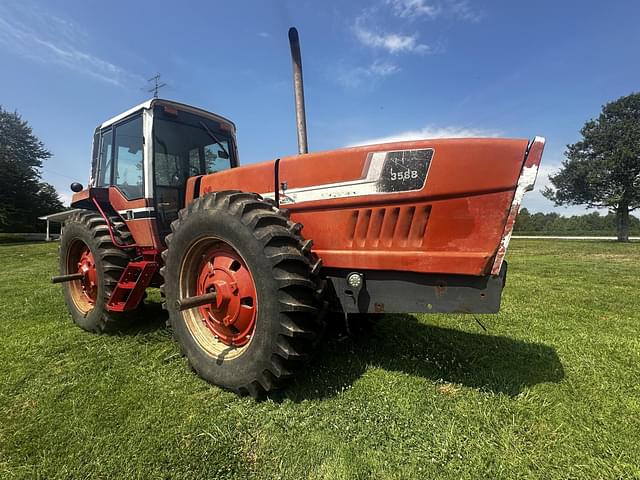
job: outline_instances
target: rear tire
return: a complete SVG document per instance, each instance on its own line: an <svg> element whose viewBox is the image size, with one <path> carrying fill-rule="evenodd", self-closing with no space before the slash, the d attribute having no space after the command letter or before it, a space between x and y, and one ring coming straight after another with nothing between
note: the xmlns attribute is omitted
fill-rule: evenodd
<svg viewBox="0 0 640 480"><path fill-rule="evenodd" d="M83 270L88 272L84 279L68 282L62 284L65 301L74 322L84 330L99 333L119 330L128 324L131 314L111 312L106 309L107 302L125 267L130 260L130 254L116 247L111 240L106 223L100 215L92 211L85 210L73 214L65 221L60 240L59 270L61 275L79 272ZM120 243L130 242L131 236L123 222L116 222L113 231Z"/></svg>
<svg viewBox="0 0 640 480"><path fill-rule="evenodd" d="M211 193L194 200L171 225L172 233L165 238L168 248L163 254L165 267L160 270L165 282L163 286L171 325L176 339L194 371L205 380L238 393L258 397L281 386L311 354L322 330L320 281L318 275L321 263L310 253L311 243L300 236L301 225L292 223L283 212L256 194L232 191ZM178 311L176 300L213 291L219 292L220 303ZM202 287L209 277L211 282L207 288ZM227 284L234 287L228 291L223 289Z"/></svg>

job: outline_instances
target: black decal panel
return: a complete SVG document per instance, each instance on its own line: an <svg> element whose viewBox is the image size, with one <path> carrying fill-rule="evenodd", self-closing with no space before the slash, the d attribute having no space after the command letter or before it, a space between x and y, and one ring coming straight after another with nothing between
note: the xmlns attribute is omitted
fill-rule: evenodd
<svg viewBox="0 0 640 480"><path fill-rule="evenodd" d="M376 184L377 191L381 193L386 192L386 193L421 190L425 184L429 166L433 156L433 149L426 149L422 150L414 150L387 152L380 176Z"/></svg>

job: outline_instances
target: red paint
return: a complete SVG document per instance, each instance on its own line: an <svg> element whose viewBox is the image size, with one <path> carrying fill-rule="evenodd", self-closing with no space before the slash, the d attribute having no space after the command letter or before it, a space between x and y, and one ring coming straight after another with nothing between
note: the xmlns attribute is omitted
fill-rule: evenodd
<svg viewBox="0 0 640 480"><path fill-rule="evenodd" d="M206 325L220 341L229 346L241 346L248 343L254 331L257 314L257 295L253 278L244 261L230 246L221 243L209 251L201 263L198 278L196 296L216 292L216 302L198 308Z"/></svg>
<svg viewBox="0 0 640 480"><path fill-rule="evenodd" d="M75 208L97 209L105 219L107 214L104 210L109 206L109 210L120 211L132 210L138 208L150 207L153 203L153 199L141 199L129 200L122 194L118 188L113 186L105 188L89 188L74 194L72 198L71 206ZM164 249L162 240L158 234L155 218L127 219L122 216L121 217L125 222L135 241L135 246L142 248L152 248L160 250ZM119 244L112 238L115 246ZM109 234L113 237L111 230Z"/></svg>
<svg viewBox="0 0 640 480"><path fill-rule="evenodd" d="M91 305L95 304L97 297L98 286L97 279L97 273L94 258L88 246L83 244L80 253L80 257L77 266L77 272L83 274L82 280L80 280L82 288L82 292Z"/></svg>
<svg viewBox="0 0 640 480"><path fill-rule="evenodd" d="M165 249L157 232L156 223L155 218L144 218L142 219L125 220L127 227L138 245L145 248L153 248L159 250Z"/></svg>
<svg viewBox="0 0 640 480"><path fill-rule="evenodd" d="M303 202L283 205L291 214L292 220L304 224L303 236L314 241L314 252L320 256L325 267L411 271L429 273L484 275L489 273L503 233L529 142L525 139L437 139L359 147L283 158L280 163L280 182L286 182L290 189L355 180L363 177L369 152L433 148L434 153L425 187L418 191ZM274 162L264 162L201 177L201 192L235 189L260 193L273 192Z"/></svg>
<svg viewBox="0 0 640 480"><path fill-rule="evenodd" d="M153 277L160 267L160 263L152 256L153 259L145 259L138 261L132 261L128 263L110 297L107 303L107 310L120 312L133 310L139 305L142 300L145 291L152 281Z"/></svg>
<svg viewBox="0 0 640 480"><path fill-rule="evenodd" d="M163 244L157 233L155 218L129 219L123 218L137 245L141 247L147 248L164 249ZM124 211L153 206L153 199L144 199L128 200L120 191L117 187L109 187L109 201L115 211Z"/></svg>
<svg viewBox="0 0 640 480"><path fill-rule="evenodd" d="M143 198L139 199L130 200L126 198L120 190L116 186L108 187L109 202L116 211L147 207L152 206L152 200Z"/></svg>

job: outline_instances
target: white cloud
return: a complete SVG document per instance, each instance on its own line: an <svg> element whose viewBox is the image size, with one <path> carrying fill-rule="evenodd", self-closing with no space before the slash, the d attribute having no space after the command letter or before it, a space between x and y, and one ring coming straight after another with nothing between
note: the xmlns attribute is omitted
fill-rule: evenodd
<svg viewBox="0 0 640 480"><path fill-rule="evenodd" d="M417 34L407 35L396 33L377 32L369 28L364 25L367 14L356 17L355 25L353 29L356 37L363 45L376 48L381 48L393 54L405 52L420 53L428 53L431 49L428 45L419 43Z"/></svg>
<svg viewBox="0 0 640 480"><path fill-rule="evenodd" d="M56 190L60 199L65 206L69 206L72 200L72 194L68 193L66 190L67 186L66 185L62 188L58 187Z"/></svg>
<svg viewBox="0 0 640 480"><path fill-rule="evenodd" d="M429 3L424 0L386 0L386 3L391 6L393 13L400 18L411 18L411 19L424 16L431 18L435 18L439 14L441 10L440 6Z"/></svg>
<svg viewBox="0 0 640 480"><path fill-rule="evenodd" d="M424 17L426 18L433 19L437 17L444 16L474 23L479 22L484 16L483 12L478 12L470 5L469 0L441 0L437 1L417 0L386 0L386 4L390 6L393 14L397 17L412 20Z"/></svg>
<svg viewBox="0 0 640 480"><path fill-rule="evenodd" d="M501 133L466 127L453 126L443 127L427 126L421 129L404 131L387 136L359 140L351 143L346 146L355 146L404 141L409 141L426 139L445 138L489 137L496 137Z"/></svg>
<svg viewBox="0 0 640 480"><path fill-rule="evenodd" d="M0 5L0 46L15 54L43 63L57 64L116 86L122 86L133 83L144 84L144 78L88 52L78 47L84 42L86 35L77 27L73 23L26 4L12 4L20 7L13 9L8 4Z"/></svg>
<svg viewBox="0 0 640 480"><path fill-rule="evenodd" d="M551 185L549 177L555 174L560 170L561 166L560 164L546 164L543 162L540 166L538 171L538 175L536 181L536 190L542 190L546 187Z"/></svg>
<svg viewBox="0 0 640 480"><path fill-rule="evenodd" d="M392 75L399 72L400 68L396 65L392 63L378 61L373 62L368 69L368 71L371 75L380 76L387 76Z"/></svg>
<svg viewBox="0 0 640 480"><path fill-rule="evenodd" d="M393 75L401 71L397 64L378 60L365 67L339 68L337 74L333 77L341 86L349 88L356 88L361 86L366 82L374 83L377 79Z"/></svg>
<svg viewBox="0 0 640 480"><path fill-rule="evenodd" d="M447 3L447 10L449 15L455 18L473 23L478 23L485 17L485 13L474 10L470 5L468 0L449 0Z"/></svg>
<svg viewBox="0 0 640 480"><path fill-rule="evenodd" d="M391 54L406 53L434 53L438 50L427 44L421 42L418 33L409 34L385 30L378 25L382 24L388 27L390 14L402 20L395 22L405 26L410 22L419 19L431 20L441 16L446 18L477 23L484 17L483 13L477 11L470 5L469 0L384 0L384 2L365 9L356 17L352 29L357 40L365 46L384 50Z"/></svg>

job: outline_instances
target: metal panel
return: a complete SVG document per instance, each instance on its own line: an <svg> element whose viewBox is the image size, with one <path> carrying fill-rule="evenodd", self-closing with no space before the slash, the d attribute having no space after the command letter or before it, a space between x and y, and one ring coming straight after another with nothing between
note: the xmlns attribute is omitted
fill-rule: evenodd
<svg viewBox="0 0 640 480"><path fill-rule="evenodd" d="M498 276L444 275L389 271L359 271L336 269L328 269L323 272L333 288L337 302L332 309L350 313L498 313L500 306L502 290L505 284L507 267L505 261ZM362 274L363 282L360 289L350 286L347 279L351 273Z"/></svg>
<svg viewBox="0 0 640 480"><path fill-rule="evenodd" d="M322 260L325 267L385 271L405 271L483 276L489 273L501 239L529 142L525 139L436 139L367 146L282 158L279 164L279 183L288 186L280 195L281 204L290 212L292 220L304 225L304 236L314 241L313 250ZM274 162L265 162L201 177L201 192L235 189L260 193L264 196L274 196ZM398 160L388 152L417 152L418 159L408 161L421 179L426 174L426 181L420 189L413 182L414 173L402 177L398 192L380 191L378 181L386 160ZM391 165L388 161L388 176L392 179Z"/></svg>
<svg viewBox="0 0 640 480"><path fill-rule="evenodd" d="M524 194L528 191L533 190L546 140L542 137L536 136L529 146L517 185L501 239L497 250L492 268L491 273L495 275L500 271L510 241L517 216L520 210Z"/></svg>

